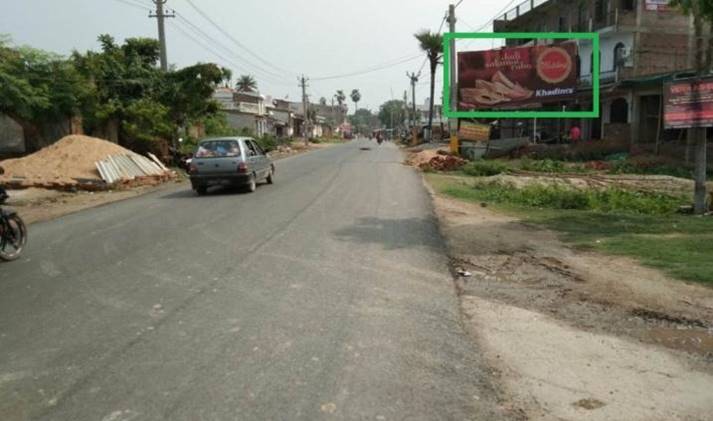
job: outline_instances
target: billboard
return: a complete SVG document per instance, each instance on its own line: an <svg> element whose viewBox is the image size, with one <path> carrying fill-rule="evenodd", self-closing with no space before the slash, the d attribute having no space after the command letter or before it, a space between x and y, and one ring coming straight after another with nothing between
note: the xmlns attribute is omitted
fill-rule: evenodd
<svg viewBox="0 0 713 421"><path fill-rule="evenodd" d="M666 129L677 128L713 127L713 77L708 77L699 79L690 79L683 81L678 81L667 83L664 88L664 123Z"/></svg>
<svg viewBox="0 0 713 421"><path fill-rule="evenodd" d="M575 97L577 82L576 60L577 46L573 41L554 45L545 45L522 47L513 47L491 50L458 53L458 110L513 108L521 108L525 105L565 99Z"/></svg>

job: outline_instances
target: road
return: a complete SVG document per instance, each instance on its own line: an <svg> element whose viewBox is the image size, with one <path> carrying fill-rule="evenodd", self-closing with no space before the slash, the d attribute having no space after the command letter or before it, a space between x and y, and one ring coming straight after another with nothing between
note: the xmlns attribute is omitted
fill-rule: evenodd
<svg viewBox="0 0 713 421"><path fill-rule="evenodd" d="M255 194L220 192L197 198L185 185L30 226L30 245L22 261L0 265L0 420L301 420L334 419L385 420L492 419L495 406L482 359L463 328L444 247L428 196L416 171L401 164L401 152L394 146L361 140L278 161L276 184L260 186Z"/></svg>

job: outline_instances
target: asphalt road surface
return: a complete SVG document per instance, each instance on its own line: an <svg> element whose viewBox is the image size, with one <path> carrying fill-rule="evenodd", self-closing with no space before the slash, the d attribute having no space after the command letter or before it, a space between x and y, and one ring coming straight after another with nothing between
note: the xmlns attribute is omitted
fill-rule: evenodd
<svg viewBox="0 0 713 421"><path fill-rule="evenodd" d="M277 162L276 185L261 185L254 194L221 191L197 198L185 185L30 226L30 245L22 261L0 264L0 420L306 420L329 419L382 420L492 419L494 407L480 355L463 329L444 248L428 196L416 171L401 164L402 155L394 145L359 140Z"/></svg>

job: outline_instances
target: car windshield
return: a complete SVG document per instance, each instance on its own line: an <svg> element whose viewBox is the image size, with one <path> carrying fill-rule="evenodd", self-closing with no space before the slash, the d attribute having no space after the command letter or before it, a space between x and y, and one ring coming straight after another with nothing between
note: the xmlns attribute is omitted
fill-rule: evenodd
<svg viewBox="0 0 713 421"><path fill-rule="evenodd" d="M223 157L234 157L240 155L240 150L238 142L234 140L218 140L214 141L208 141L200 143L194 157L200 158Z"/></svg>

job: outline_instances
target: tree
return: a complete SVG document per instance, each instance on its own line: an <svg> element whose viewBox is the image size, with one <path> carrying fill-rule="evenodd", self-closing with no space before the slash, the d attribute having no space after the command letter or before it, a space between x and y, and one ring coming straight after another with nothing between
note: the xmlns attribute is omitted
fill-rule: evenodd
<svg viewBox="0 0 713 421"><path fill-rule="evenodd" d="M406 119L405 102L400 100L391 100L381 105L378 117L382 125L393 129L404 124Z"/></svg>
<svg viewBox="0 0 713 421"><path fill-rule="evenodd" d="M429 141L432 131L435 89L435 76L437 68L443 52L443 37L439 34L433 33L429 30L423 30L413 35L418 40L421 50L425 52L430 65L430 87L429 110L428 131Z"/></svg>
<svg viewBox="0 0 713 421"><path fill-rule="evenodd" d="M350 95L351 100L355 103L355 114L358 109L358 102L360 101L361 97L361 95L358 89L353 89Z"/></svg>
<svg viewBox="0 0 713 421"><path fill-rule="evenodd" d="M346 96L343 90L337 90L335 97L340 107L344 104L346 100Z"/></svg>
<svg viewBox="0 0 713 421"><path fill-rule="evenodd" d="M253 76L249 75L241 75L236 83L236 89L241 92L253 92L257 91L257 82Z"/></svg>
<svg viewBox="0 0 713 421"><path fill-rule="evenodd" d="M366 109L358 109L353 115L349 117L350 122L352 125L355 133L369 133L379 127L379 120L378 116L374 115L370 110Z"/></svg>
<svg viewBox="0 0 713 421"><path fill-rule="evenodd" d="M81 104L92 94L88 83L68 61L57 55L28 47L10 47L10 39L0 37L0 112L9 116L23 127L29 149L37 149L48 143L42 133L42 128L79 114Z"/></svg>
<svg viewBox="0 0 713 421"><path fill-rule="evenodd" d="M327 99L324 97L320 97L319 102L320 105L326 106L327 104Z"/></svg>
<svg viewBox="0 0 713 421"><path fill-rule="evenodd" d="M685 14L693 16L694 22L695 43L694 50L695 68L698 79L712 70L713 60L713 37L709 37L707 55L704 51L703 24L705 19L713 28L713 0L671 0L670 5L677 7ZM707 211L706 203L707 195L706 181L707 177L707 133L706 128L697 127L688 129L689 140L695 145L694 195L694 212L701 215Z"/></svg>

